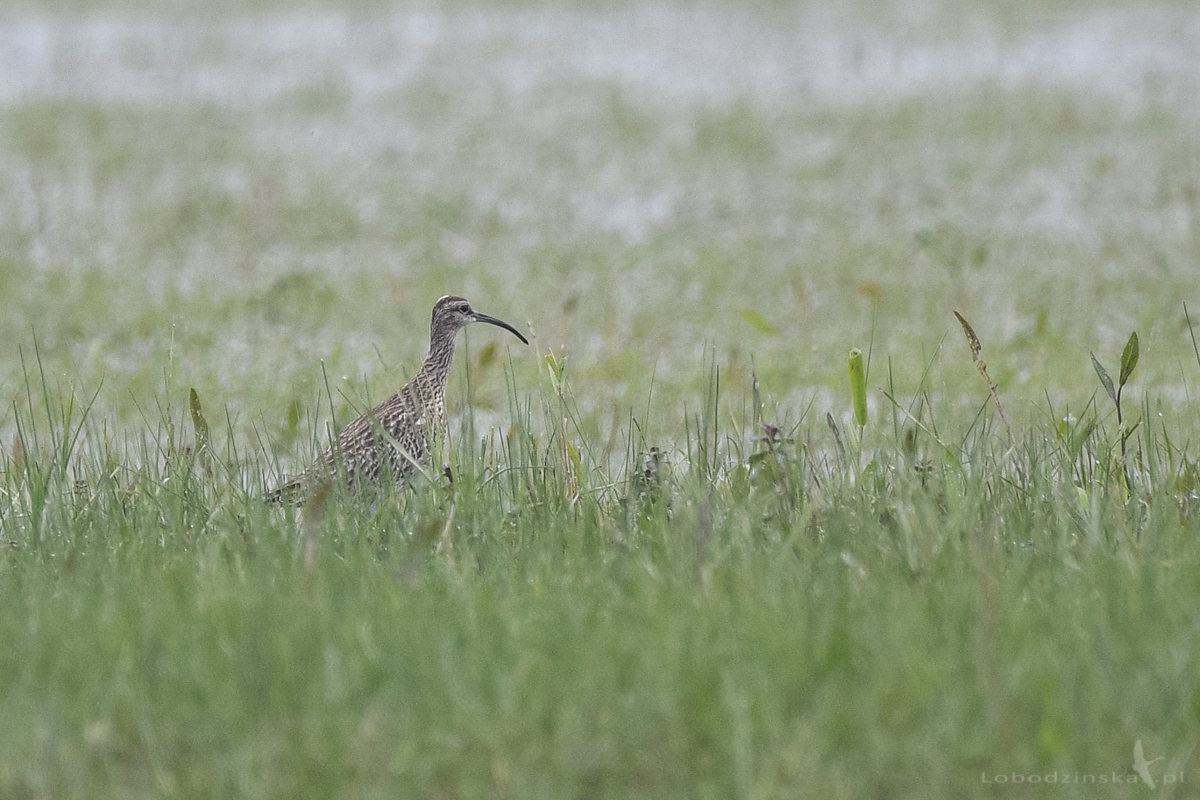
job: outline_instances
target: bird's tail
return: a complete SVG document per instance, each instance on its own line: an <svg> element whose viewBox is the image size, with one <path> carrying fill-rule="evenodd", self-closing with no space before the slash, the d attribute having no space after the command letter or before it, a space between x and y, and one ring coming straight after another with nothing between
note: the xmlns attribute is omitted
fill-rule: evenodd
<svg viewBox="0 0 1200 800"><path fill-rule="evenodd" d="M267 493L264 497L264 503L274 506L289 505L302 505L304 498L303 485L300 479L296 478Z"/></svg>

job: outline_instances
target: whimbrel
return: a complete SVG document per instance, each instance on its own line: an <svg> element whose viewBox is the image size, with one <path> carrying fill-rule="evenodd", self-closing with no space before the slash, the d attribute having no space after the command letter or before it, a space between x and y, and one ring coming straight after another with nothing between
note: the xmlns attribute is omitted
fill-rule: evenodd
<svg viewBox="0 0 1200 800"><path fill-rule="evenodd" d="M483 322L507 329L527 345L529 341L511 325L494 317L474 311L464 298L445 295L435 303L432 313L429 352L420 370L400 391L348 424L311 467L301 474L269 493L266 498L268 503L302 502L310 485L343 475L348 486L353 488L376 482L385 460L399 487L408 478L416 465L425 465L430 457L431 442L445 430L445 390L454 352L457 332L470 323Z"/></svg>

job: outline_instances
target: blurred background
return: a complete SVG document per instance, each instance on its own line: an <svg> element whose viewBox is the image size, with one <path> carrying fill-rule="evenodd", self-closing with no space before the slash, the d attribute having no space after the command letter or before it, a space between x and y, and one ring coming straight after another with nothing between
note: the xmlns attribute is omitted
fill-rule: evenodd
<svg viewBox="0 0 1200 800"><path fill-rule="evenodd" d="M710 358L720 365L723 395L743 407L754 368L771 414L796 421L804 410L849 415L846 351L872 347L871 406L878 411L889 358L896 391L911 396L921 383L947 402L977 409L986 396L952 311L972 321L993 374L1018 419L1045 414L1045 398L1080 408L1098 387L1088 353L1113 366L1131 329L1142 337L1139 382L1170 408L1185 404L1200 379L1182 303L1200 311L1200 7L1192 3L981 2L619 3L150 2L25 0L0 11L0 367L1 428L39 355L50 383L97 396L97 412L115 426L133 424L156 405L185 411L189 386L240 426L257 426L284 444L313 418L328 374L342 415L350 398L383 399L420 365L434 299L451 292L533 333L536 353L491 330L469 329L453 378L452 405L461 411L468 368L477 412L506 420L505 365L522 391L535 391L549 348L565 366L589 432L603 436L649 406L665 437L682 431L684 408L699 406Z"/></svg>

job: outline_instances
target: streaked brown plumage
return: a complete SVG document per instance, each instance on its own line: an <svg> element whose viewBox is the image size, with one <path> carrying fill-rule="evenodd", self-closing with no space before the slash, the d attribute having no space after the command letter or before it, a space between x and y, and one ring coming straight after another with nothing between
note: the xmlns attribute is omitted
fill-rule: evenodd
<svg viewBox="0 0 1200 800"><path fill-rule="evenodd" d="M359 417L347 425L316 462L303 473L269 493L265 499L270 503L302 503L310 486L343 474L348 487L354 488L377 481L384 464L400 486L412 472L415 464L427 465L431 442L445 428L445 389L454 353L457 331L474 322L484 322L507 329L528 345L527 339L508 323L475 311L462 297L444 296L437 301L432 312L429 354L420 370L405 386L370 412Z"/></svg>

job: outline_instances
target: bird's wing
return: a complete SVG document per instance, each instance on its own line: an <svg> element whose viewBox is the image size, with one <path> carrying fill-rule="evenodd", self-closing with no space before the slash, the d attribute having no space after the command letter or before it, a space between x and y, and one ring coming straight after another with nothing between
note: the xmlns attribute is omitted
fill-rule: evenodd
<svg viewBox="0 0 1200 800"><path fill-rule="evenodd" d="M378 405L371 411L360 415L340 430L335 441L328 445L317 460L299 475L266 495L267 502L274 504L288 502L290 497L301 498L304 487L314 480L328 480L342 468L350 486L359 478L370 480L378 475L382 454L381 447L389 437L402 442L407 432L424 431L423 415L414 412L412 400L402 393L396 393ZM380 427L387 434L381 435Z"/></svg>

